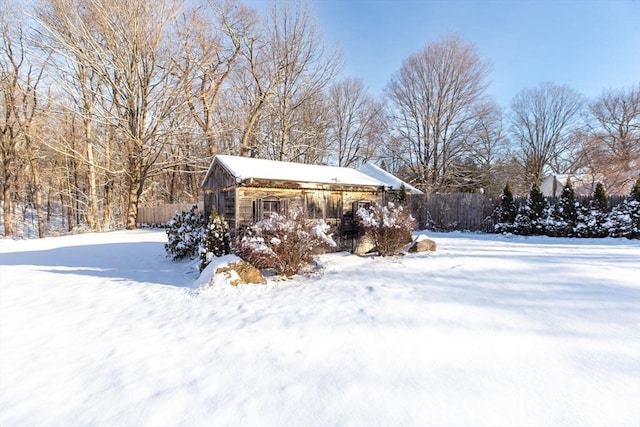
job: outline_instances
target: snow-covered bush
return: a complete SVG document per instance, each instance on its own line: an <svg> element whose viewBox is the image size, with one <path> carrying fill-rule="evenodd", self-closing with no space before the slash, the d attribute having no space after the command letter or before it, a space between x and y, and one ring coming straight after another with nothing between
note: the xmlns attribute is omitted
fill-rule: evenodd
<svg viewBox="0 0 640 427"><path fill-rule="evenodd" d="M588 207L581 207L578 211L578 218L575 230L575 235L579 237L607 237L611 227L608 210L608 201L604 187L601 183L597 183L593 197L590 201Z"/></svg>
<svg viewBox="0 0 640 427"><path fill-rule="evenodd" d="M622 204L613 209L609 217L611 225L609 232L610 236L615 237L626 237L630 239L640 239L640 177L636 182L630 194Z"/></svg>
<svg viewBox="0 0 640 427"><path fill-rule="evenodd" d="M204 231L205 221L203 215L196 212L197 205L193 205L189 211L178 211L172 220L167 223L167 231L168 241L165 245L165 250L175 261L189 257L193 258L197 254Z"/></svg>
<svg viewBox="0 0 640 427"><path fill-rule="evenodd" d="M521 206L514 222L514 233L521 235L542 235L546 233L547 218L549 213L549 204L540 189L537 183L532 186L525 204Z"/></svg>
<svg viewBox="0 0 640 427"><path fill-rule="evenodd" d="M260 269L272 269L279 275L292 276L299 272L313 260L314 251L325 246L335 247L336 244L328 233L330 227L322 220L312 223L306 219L301 209L292 209L284 215L272 213L270 217L260 221L246 229L245 234L239 243L238 254L241 258Z"/></svg>
<svg viewBox="0 0 640 427"><path fill-rule="evenodd" d="M578 214L580 206L576 201L574 191L570 179L567 179L562 191L558 204L555 208L548 207L546 225L546 233L550 236L573 236L578 220Z"/></svg>
<svg viewBox="0 0 640 427"><path fill-rule="evenodd" d="M544 197L537 186L533 186L525 204L520 207L513 223L509 223L504 205L508 203L508 197L503 194L502 205L497 208L495 212L496 223L493 229L497 232L512 232L519 235L544 234L551 236L600 237L625 237L633 239L640 239L640 178L625 201L608 212L608 201L604 187L601 183L597 184L592 198L589 202L582 205L576 200L570 181L566 183L558 203L554 206Z"/></svg>
<svg viewBox="0 0 640 427"><path fill-rule="evenodd" d="M517 213L517 209L509 183L507 183L504 188L501 197L500 196L501 204L496 208L495 215L497 221L493 228L496 233L508 233L513 232L514 224Z"/></svg>
<svg viewBox="0 0 640 427"><path fill-rule="evenodd" d="M369 209L360 208L356 213L360 221L360 225L372 239L380 256L396 255L411 239L411 233L415 228L416 222L409 212L400 205L390 202L385 206L374 204Z"/></svg>
<svg viewBox="0 0 640 427"><path fill-rule="evenodd" d="M231 253L231 239L227 222L213 210L208 223L199 249L200 255L200 260L199 267L200 271L204 270L214 257L218 258Z"/></svg>

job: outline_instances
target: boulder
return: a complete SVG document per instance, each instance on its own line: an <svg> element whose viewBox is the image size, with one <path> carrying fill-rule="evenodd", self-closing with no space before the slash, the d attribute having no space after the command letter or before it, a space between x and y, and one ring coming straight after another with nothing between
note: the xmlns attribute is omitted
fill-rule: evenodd
<svg viewBox="0 0 640 427"><path fill-rule="evenodd" d="M409 248L409 252L419 252L436 251L436 242L428 238L424 235L418 235Z"/></svg>
<svg viewBox="0 0 640 427"><path fill-rule="evenodd" d="M220 274L225 276L228 281L231 285L236 286L239 284L259 284L267 282L260 270L248 263L242 260L233 263L229 263L219 267L215 271L216 275Z"/></svg>
<svg viewBox="0 0 640 427"><path fill-rule="evenodd" d="M353 251L354 255L363 255L372 251L375 250L376 246L374 241L372 237L367 233L362 236L356 239L356 245Z"/></svg>

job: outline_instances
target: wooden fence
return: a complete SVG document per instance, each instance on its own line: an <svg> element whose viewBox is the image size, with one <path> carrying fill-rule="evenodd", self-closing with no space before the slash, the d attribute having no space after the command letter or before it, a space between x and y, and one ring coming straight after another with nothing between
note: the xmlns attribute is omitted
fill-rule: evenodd
<svg viewBox="0 0 640 427"><path fill-rule="evenodd" d="M432 229L442 231L464 230L489 232L493 230L495 209L500 203L500 198L491 198L475 193L450 193L446 194L430 194L408 195L407 204L418 223L419 229ZM194 203L183 203L181 204L169 204L152 207L139 207L138 223L148 225L164 225L175 216L176 211L188 211ZM624 201L625 196L608 196L609 210ZM526 197L519 197L514 200L518 206L526 201ZM591 198L576 198L581 204L586 204ZM197 211L202 213L204 204L200 200ZM547 198L550 202L555 204L558 200Z"/></svg>
<svg viewBox="0 0 640 427"><path fill-rule="evenodd" d="M148 225L164 225L174 217L177 211L188 211L196 203L181 203L177 204L168 204L151 207L139 207L137 224ZM196 204L198 205L197 212L203 213L203 202L201 201Z"/></svg>
<svg viewBox="0 0 640 427"><path fill-rule="evenodd" d="M442 231L464 230L489 232L493 231L495 210L500 203L500 198L491 198L475 193L450 193L446 194L436 194L408 195L408 205L417 221L419 229L431 229ZM624 201L625 196L608 196L608 203L610 211L616 206ZM592 197L577 197L576 200L583 205L587 205ZM526 202L526 197L519 197L514 200L518 207ZM550 203L557 204L560 198L546 198Z"/></svg>
<svg viewBox="0 0 640 427"><path fill-rule="evenodd" d="M461 230L480 231L491 231L493 227L492 215L499 201L476 193L454 193L450 194L432 194L408 195L408 205L417 221L419 229L433 229L443 231Z"/></svg>

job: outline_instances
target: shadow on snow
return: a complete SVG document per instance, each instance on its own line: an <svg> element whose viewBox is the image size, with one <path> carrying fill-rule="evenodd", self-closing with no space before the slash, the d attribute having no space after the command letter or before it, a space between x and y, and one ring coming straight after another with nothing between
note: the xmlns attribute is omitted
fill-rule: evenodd
<svg viewBox="0 0 640 427"><path fill-rule="evenodd" d="M166 256L161 243L155 242L126 242L63 247L44 250L2 253L0 260L0 265L10 265L14 266L27 265L49 267L48 272L60 274L75 274L95 277L114 278L136 282L162 284L181 287L190 286L192 279L185 276L187 264L183 262L175 262Z"/></svg>

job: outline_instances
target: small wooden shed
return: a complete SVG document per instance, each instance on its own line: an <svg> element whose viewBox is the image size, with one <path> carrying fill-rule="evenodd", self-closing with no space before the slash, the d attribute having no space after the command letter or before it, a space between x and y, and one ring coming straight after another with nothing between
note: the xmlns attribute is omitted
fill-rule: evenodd
<svg viewBox="0 0 640 427"><path fill-rule="evenodd" d="M365 206L373 202L385 203L390 191L399 189L398 178L392 177L398 182L385 181L358 170L347 168L274 161L270 160L224 155L218 155L214 158L202 183L204 194L204 212L208 217L214 209L227 221L231 230L235 231L265 218L273 212L282 212L292 208L299 207L305 210L308 218L323 219L329 224L339 226L346 222L353 220L353 213L361 206ZM408 191L419 191L410 186L405 185Z"/></svg>

